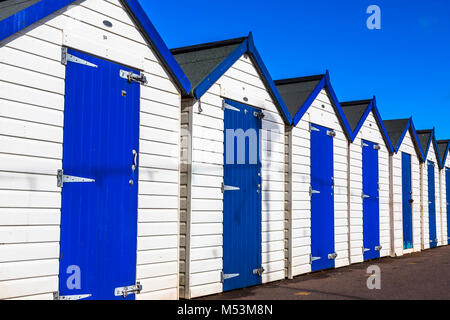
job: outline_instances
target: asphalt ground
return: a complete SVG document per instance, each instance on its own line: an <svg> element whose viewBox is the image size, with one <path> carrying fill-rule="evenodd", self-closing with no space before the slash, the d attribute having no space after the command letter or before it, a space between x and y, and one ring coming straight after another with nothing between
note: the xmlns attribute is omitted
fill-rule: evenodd
<svg viewBox="0 0 450 320"><path fill-rule="evenodd" d="M202 300L401 300L450 300L450 246L445 246L395 258L387 257L336 269L317 272L296 277L291 280L285 280L249 288L241 289L202 298ZM381 289L368 289L367 282L375 284L372 272L368 273L367 269L371 266L378 266L380 271L380 281Z"/></svg>

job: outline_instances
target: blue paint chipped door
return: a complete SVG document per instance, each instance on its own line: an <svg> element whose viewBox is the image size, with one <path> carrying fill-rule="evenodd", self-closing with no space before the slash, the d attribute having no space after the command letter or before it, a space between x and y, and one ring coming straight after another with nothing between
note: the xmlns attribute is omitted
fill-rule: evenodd
<svg viewBox="0 0 450 320"><path fill-rule="evenodd" d="M446 198L447 218L447 231L448 243L450 246L450 170L449 168L445 168L446 182Z"/></svg>
<svg viewBox="0 0 450 320"><path fill-rule="evenodd" d="M411 165L411 155L406 153L402 153L402 208L403 230L403 245L404 249L409 249L413 248L413 239L412 216L412 206L413 202L412 195Z"/></svg>
<svg viewBox="0 0 450 320"><path fill-rule="evenodd" d="M262 267L261 258L261 164L259 155L260 145L259 137L261 126L260 110L227 99L224 113L225 139L224 144L225 150L224 154L223 219L223 287L224 291L256 285L261 283L261 275L256 272Z"/></svg>
<svg viewBox="0 0 450 320"><path fill-rule="evenodd" d="M379 200L379 173L378 150L378 144L367 141L363 141L362 154L363 186L363 192L362 196L363 200L363 244L364 260L374 259L380 257L380 233Z"/></svg>
<svg viewBox="0 0 450 320"><path fill-rule="evenodd" d="M317 125L311 123L311 186L310 190L311 202L311 267L312 271L334 268L335 250L334 213L334 171L333 140L334 132L330 129Z"/></svg>
<svg viewBox="0 0 450 320"><path fill-rule="evenodd" d="M437 247L437 240L436 219L436 213L435 190L435 172L434 163L428 160L428 201L429 223L429 236L430 248L434 248Z"/></svg>
<svg viewBox="0 0 450 320"><path fill-rule="evenodd" d="M138 72L123 66L68 49L68 53L89 63L89 65L67 61L66 82L63 158L63 167L64 175L95 180L95 182L64 183L62 189L61 230L59 292L60 296L69 296L91 294L90 300L124 299L120 296L115 296L115 288L136 285L137 209L137 199L138 183L137 159L139 143L139 112L140 84L120 77L120 70ZM134 293L125 298L134 300Z"/></svg>

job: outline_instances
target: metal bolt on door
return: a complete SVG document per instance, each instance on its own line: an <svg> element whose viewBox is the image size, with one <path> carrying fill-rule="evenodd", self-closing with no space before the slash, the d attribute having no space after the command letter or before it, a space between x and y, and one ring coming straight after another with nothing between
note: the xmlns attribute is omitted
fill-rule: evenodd
<svg viewBox="0 0 450 320"><path fill-rule="evenodd" d="M367 141L363 141L362 153L363 179L363 192L362 196L363 204L363 248L364 260L374 259L380 257L380 239L379 194L379 174L378 151L377 144Z"/></svg>
<svg viewBox="0 0 450 320"><path fill-rule="evenodd" d="M90 295L89 299L134 299L135 295L123 288L136 285L137 210L139 126L139 114L140 84L120 77L121 71L140 73L128 68L69 49L67 53L72 57L67 61L66 78L65 112L63 156L63 170L59 173L62 190L61 231L59 285L59 296Z"/></svg>
<svg viewBox="0 0 450 320"><path fill-rule="evenodd" d="M225 100L224 109L225 142L224 163L223 208L223 270L222 279L224 291L256 285L261 283L262 266L261 255L261 187L262 182L261 171L261 164L259 156L259 132L262 122L259 110L246 105L229 100Z"/></svg>
<svg viewBox="0 0 450 320"><path fill-rule="evenodd" d="M406 153L402 153L402 195L403 229L403 237L404 249L409 249L413 248L413 240L412 217L412 206L413 202L412 195L411 165L411 155Z"/></svg>
<svg viewBox="0 0 450 320"><path fill-rule="evenodd" d="M335 251L334 228L334 185L333 170L334 166L333 147L333 131L327 128L313 124L311 124L311 187L310 191L311 201L311 267L312 271L334 268L335 264L334 260L336 257Z"/></svg>
<svg viewBox="0 0 450 320"><path fill-rule="evenodd" d="M437 247L437 240L436 219L436 214L435 191L435 170L434 163L428 160L428 195L429 229L429 236L430 248L434 248Z"/></svg>

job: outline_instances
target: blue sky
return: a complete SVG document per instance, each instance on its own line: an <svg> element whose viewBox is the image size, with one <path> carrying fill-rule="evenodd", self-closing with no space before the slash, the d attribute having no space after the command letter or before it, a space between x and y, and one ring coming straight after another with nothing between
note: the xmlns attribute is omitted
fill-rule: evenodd
<svg viewBox="0 0 450 320"><path fill-rule="evenodd" d="M405 118L412 116L417 129L436 128L437 139L450 139L450 0L394 0L377 1L355 0L324 0L320 1L300 0L232 0L222 1L210 0L172 1L140 0L145 10L167 44L171 48L243 36L252 31L258 49L274 79L302 76L323 73L327 68L330 72L332 83L340 101L368 99L376 95L381 114L384 119ZM378 5L381 9L381 30L369 30L366 26L367 15L366 10L369 5Z"/></svg>

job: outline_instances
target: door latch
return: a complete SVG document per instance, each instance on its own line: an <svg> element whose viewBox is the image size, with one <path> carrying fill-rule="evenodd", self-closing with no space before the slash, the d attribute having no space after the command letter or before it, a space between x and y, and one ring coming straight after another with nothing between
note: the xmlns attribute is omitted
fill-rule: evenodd
<svg viewBox="0 0 450 320"><path fill-rule="evenodd" d="M333 254L329 254L328 257L329 260L335 260L337 258L338 254L336 253L331 253Z"/></svg>
<svg viewBox="0 0 450 320"><path fill-rule="evenodd" d="M264 268L260 267L262 268L255 269L253 270L253 274L255 275L262 276L263 272L265 271Z"/></svg>
<svg viewBox="0 0 450 320"><path fill-rule="evenodd" d="M142 290L143 287L142 286L139 281L138 283L137 281L136 285L124 287L121 287L115 288L114 294L115 292L115 296L121 296L124 298L131 294L139 294Z"/></svg>
<svg viewBox="0 0 450 320"><path fill-rule="evenodd" d="M375 251L381 251L382 250L382 246L376 246L375 249Z"/></svg>
<svg viewBox="0 0 450 320"><path fill-rule="evenodd" d="M260 112L256 112L255 110L254 115L255 117L259 119L264 119L265 115L262 111Z"/></svg>
<svg viewBox="0 0 450 320"><path fill-rule="evenodd" d="M144 74L139 74L139 75L132 72L121 70L120 71L120 77L128 80L128 82L137 82L142 84L146 84L148 83L147 79Z"/></svg>

